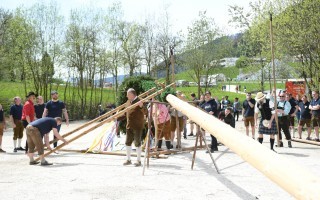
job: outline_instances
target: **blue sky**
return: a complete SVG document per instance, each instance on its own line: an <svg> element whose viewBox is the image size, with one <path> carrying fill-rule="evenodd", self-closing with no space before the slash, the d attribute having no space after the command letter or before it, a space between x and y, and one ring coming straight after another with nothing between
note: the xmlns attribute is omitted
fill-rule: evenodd
<svg viewBox="0 0 320 200"><path fill-rule="evenodd" d="M207 10L207 15L215 19L216 24L219 26L224 33L232 34L238 32L234 27L228 24L229 17L228 12L228 5L239 5L248 8L250 0L121 0L123 10L124 10L125 19L132 21L143 22L147 16L155 16L155 18L159 17L162 10L163 12L164 5L168 5L168 9L172 24L173 32L181 31L186 32L187 27L191 25L192 20L197 18L199 11ZM108 6L112 4L113 0L55 0L61 8L61 12L67 19L70 9L79 8L89 6L93 6L107 9ZM28 7L41 0L0 0L0 7L7 9L14 9L21 5ZM42 0L46 2L50 2L50 0Z"/></svg>

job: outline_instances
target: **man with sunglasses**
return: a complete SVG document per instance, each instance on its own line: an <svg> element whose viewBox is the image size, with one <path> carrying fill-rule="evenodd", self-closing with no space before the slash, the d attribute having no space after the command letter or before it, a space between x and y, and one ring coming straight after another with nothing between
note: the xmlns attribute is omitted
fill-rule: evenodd
<svg viewBox="0 0 320 200"><path fill-rule="evenodd" d="M309 107L312 113L312 121L314 129L316 136L315 141L319 142L319 134L320 116L320 106L319 91L314 90L313 92L312 90L312 98L313 98L311 102Z"/></svg>
<svg viewBox="0 0 320 200"><path fill-rule="evenodd" d="M286 94L282 92L281 92L279 96L280 99L279 100L277 103L278 122L278 129L279 133L280 147L283 147L282 136L281 130L283 130L284 133L286 138L288 141L288 147L291 148L292 148L291 140L291 136L289 130L289 115L291 108L290 102L289 102L285 100Z"/></svg>
<svg viewBox="0 0 320 200"><path fill-rule="evenodd" d="M68 115L64 102L60 101L58 98L58 92L56 91L52 91L51 93L51 97L52 99L47 102L42 117L52 117L50 118L62 117L62 115L63 113L66 121L66 125L69 126L69 119ZM61 128L61 124L57 126L58 133L59 133ZM56 142L54 142L54 148L57 147L58 143ZM56 137L54 134L54 139L56 139ZM58 153L57 151L56 153Z"/></svg>

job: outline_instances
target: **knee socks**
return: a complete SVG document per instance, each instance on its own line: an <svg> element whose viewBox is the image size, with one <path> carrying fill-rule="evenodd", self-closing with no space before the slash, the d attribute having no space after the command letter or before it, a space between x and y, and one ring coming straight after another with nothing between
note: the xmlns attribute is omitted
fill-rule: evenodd
<svg viewBox="0 0 320 200"><path fill-rule="evenodd" d="M126 146L126 150L127 160L129 160L130 162L131 158L131 146Z"/></svg>
<svg viewBox="0 0 320 200"><path fill-rule="evenodd" d="M136 147L137 159L137 161L141 161L141 150L142 152L141 145L140 147Z"/></svg>
<svg viewBox="0 0 320 200"><path fill-rule="evenodd" d="M273 151L273 147L274 145L275 139L271 139L270 137L270 147Z"/></svg>
<svg viewBox="0 0 320 200"><path fill-rule="evenodd" d="M263 139L263 138L258 138L258 140L262 145Z"/></svg>

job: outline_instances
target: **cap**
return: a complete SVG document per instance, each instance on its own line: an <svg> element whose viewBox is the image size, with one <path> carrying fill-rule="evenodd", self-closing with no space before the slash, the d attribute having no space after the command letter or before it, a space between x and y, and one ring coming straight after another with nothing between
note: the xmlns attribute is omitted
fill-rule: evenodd
<svg viewBox="0 0 320 200"><path fill-rule="evenodd" d="M37 94L36 94L32 91L31 91L27 94L26 98L27 98L33 95L33 96L37 96Z"/></svg>

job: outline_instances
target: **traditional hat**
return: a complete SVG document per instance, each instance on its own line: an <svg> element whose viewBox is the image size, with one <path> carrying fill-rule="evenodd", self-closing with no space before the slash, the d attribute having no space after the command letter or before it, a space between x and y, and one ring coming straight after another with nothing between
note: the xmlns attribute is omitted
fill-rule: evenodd
<svg viewBox="0 0 320 200"><path fill-rule="evenodd" d="M261 92L258 92L255 98L256 101L259 101L267 97L266 96L266 95Z"/></svg>
<svg viewBox="0 0 320 200"><path fill-rule="evenodd" d="M36 96L38 96L32 91L31 91L27 94L26 98L28 98L33 95Z"/></svg>

